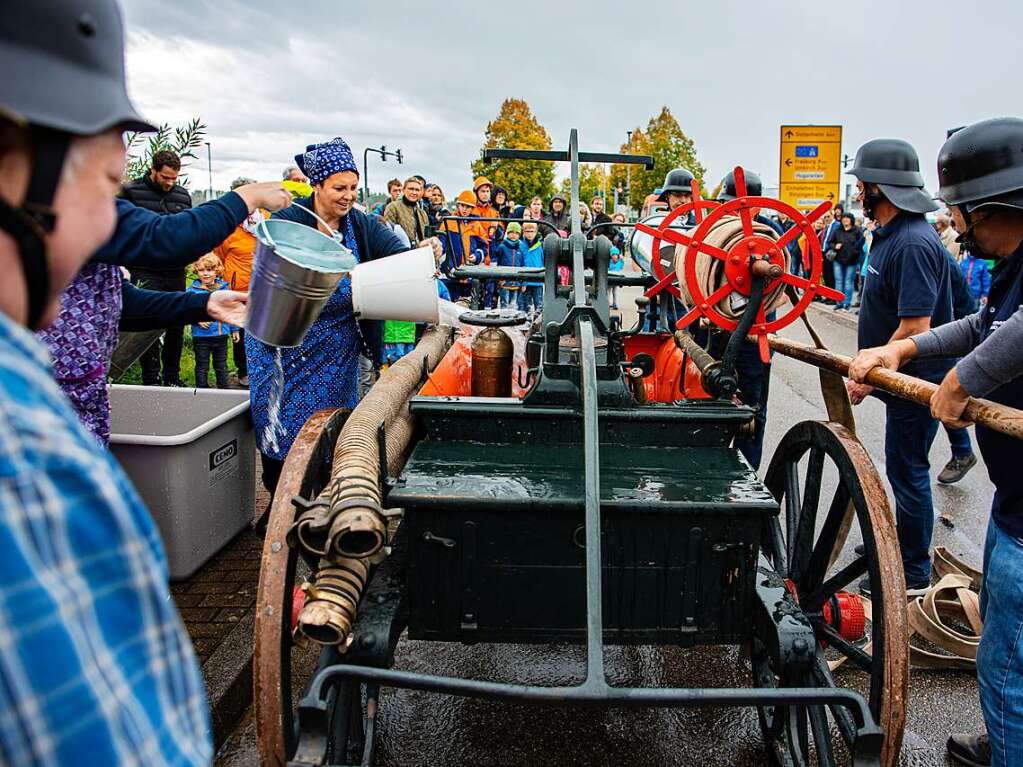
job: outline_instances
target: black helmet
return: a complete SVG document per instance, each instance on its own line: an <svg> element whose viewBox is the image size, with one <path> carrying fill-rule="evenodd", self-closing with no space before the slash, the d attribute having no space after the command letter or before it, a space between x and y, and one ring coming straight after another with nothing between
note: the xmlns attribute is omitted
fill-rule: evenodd
<svg viewBox="0 0 1023 767"><path fill-rule="evenodd" d="M717 197L717 201L724 202L736 199L737 195L735 176L734 171L730 172L722 179L720 191ZM746 187L746 194L750 196L762 196L762 182L758 174L754 172L744 170L745 183Z"/></svg>
<svg viewBox="0 0 1023 767"><path fill-rule="evenodd" d="M128 99L125 85L123 25L116 0L35 0L21 3L8 3L0 17L0 69L6 76L0 80L0 115L26 127L32 151L32 170L25 200L17 210L0 198L0 227L16 241L28 291L28 325L35 328L45 309L49 291L49 277L44 236L56 226L52 203L72 136L91 136L115 127L147 131L155 128L139 116Z"/></svg>
<svg viewBox="0 0 1023 767"><path fill-rule="evenodd" d="M680 167L670 170L666 175L659 193L658 201L663 202L667 202L667 196L669 192L691 194L692 190L692 183L695 177L689 170L683 167Z"/></svg>
<svg viewBox="0 0 1023 767"><path fill-rule="evenodd" d="M847 172L865 183L877 184L887 199L899 209L915 213L924 213L938 210L938 206L924 188L924 180L921 174L918 156L915 150L908 142L898 139L874 139L862 145L857 152L853 168Z"/></svg>
<svg viewBox="0 0 1023 767"><path fill-rule="evenodd" d="M938 157L939 196L946 204L965 207L968 213L986 205L999 205L1023 209L1023 119L1006 117L984 120L953 132L942 147Z"/></svg>

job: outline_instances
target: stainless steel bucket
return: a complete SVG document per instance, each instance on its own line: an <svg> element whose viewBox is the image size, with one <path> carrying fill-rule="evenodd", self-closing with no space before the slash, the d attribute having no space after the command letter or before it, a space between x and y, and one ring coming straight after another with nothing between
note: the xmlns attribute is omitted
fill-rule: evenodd
<svg viewBox="0 0 1023 767"><path fill-rule="evenodd" d="M356 266L355 256L336 238L328 236L313 228L293 221L271 219L263 222L257 230L257 243L250 286L249 309L246 332L266 344L277 347L292 347L300 345L305 335L336 288L342 276Z"/></svg>

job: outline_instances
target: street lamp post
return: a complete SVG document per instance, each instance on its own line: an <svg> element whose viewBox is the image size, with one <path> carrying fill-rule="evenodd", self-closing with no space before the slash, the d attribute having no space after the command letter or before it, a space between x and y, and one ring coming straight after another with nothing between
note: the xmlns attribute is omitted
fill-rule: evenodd
<svg viewBox="0 0 1023 767"><path fill-rule="evenodd" d="M363 196L363 203L368 207L369 192L368 177L368 153L372 152L378 154L383 162L386 162L387 157L391 156L397 159L398 164L402 164L403 156L400 148L395 151L388 151L384 144L379 149L366 147L364 150L364 166L363 179L364 183Z"/></svg>
<svg viewBox="0 0 1023 767"><path fill-rule="evenodd" d="M627 175L625 195L626 201L625 200L626 207L631 209L631 164L626 165L627 171ZM627 145L626 150L631 153L631 138L633 131L629 130L627 133Z"/></svg>
<svg viewBox="0 0 1023 767"><path fill-rule="evenodd" d="M212 166L211 153L211 142L204 142L207 148L208 162L208 175L209 181L208 200L212 200L213 198Z"/></svg>

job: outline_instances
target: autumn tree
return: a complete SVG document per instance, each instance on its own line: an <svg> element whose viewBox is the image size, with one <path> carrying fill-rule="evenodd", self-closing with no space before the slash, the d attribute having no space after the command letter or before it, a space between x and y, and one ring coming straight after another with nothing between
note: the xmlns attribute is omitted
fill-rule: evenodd
<svg viewBox="0 0 1023 767"><path fill-rule="evenodd" d="M621 185L623 200L626 188L630 190L628 204L637 210L642 207L643 199L656 188L660 187L667 172L678 166L687 167L702 185L705 168L698 161L694 142L684 132L666 105L660 113L649 120L645 131L638 127L633 130L630 141L620 147L622 153L653 155L655 168L647 171L643 166L618 164L612 166L609 187Z"/></svg>
<svg viewBox="0 0 1023 767"><path fill-rule="evenodd" d="M579 167L579 181L580 197L582 201L589 205L595 196L604 196L605 186L605 167L601 164L582 163ZM571 179L569 175L562 180L560 188L562 195L568 199L571 195ZM613 201L613 189L608 173L607 186L607 197ZM607 202L606 209L610 210L611 205Z"/></svg>
<svg viewBox="0 0 1023 767"><path fill-rule="evenodd" d="M501 159L486 161L481 157L472 163L471 169L474 176L484 175L507 190L509 199L525 205L535 194L547 199L554 191L554 168L552 163L532 161ZM497 118L487 125L483 149L502 148L550 150L552 145L549 135L533 114L526 100L510 98L503 101Z"/></svg>

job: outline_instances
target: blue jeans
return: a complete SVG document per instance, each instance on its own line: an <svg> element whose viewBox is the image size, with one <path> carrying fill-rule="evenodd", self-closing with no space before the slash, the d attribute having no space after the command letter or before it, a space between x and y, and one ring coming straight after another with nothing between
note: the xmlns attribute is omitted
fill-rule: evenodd
<svg viewBox="0 0 1023 767"><path fill-rule="evenodd" d="M832 262L834 277L835 288L844 294L844 299L837 304L845 308L850 308L853 295L855 291L855 276L858 268L856 264L844 265L840 263L837 260Z"/></svg>
<svg viewBox="0 0 1023 767"><path fill-rule="evenodd" d="M980 608L984 626L976 660L980 700L991 746L993 767L1007 767L1023 764L1023 541L1007 534L991 519L988 526L983 563L984 578L980 596Z"/></svg>
<svg viewBox="0 0 1023 767"><path fill-rule="evenodd" d="M505 288L499 289L500 308L504 308L509 307L518 308L521 302L520 299L521 294L519 291Z"/></svg>
<svg viewBox="0 0 1023 767"><path fill-rule="evenodd" d="M520 295L519 302L519 309L522 311L528 311L531 305L538 311L542 310L543 300L543 285L531 285L527 284Z"/></svg>
<svg viewBox="0 0 1023 767"><path fill-rule="evenodd" d="M950 445L953 458L964 458L973 454L973 449L968 429L964 428L960 429L951 428L946 426L945 428Z"/></svg>
<svg viewBox="0 0 1023 767"><path fill-rule="evenodd" d="M930 414L929 410L919 405L894 400L887 403L885 438L886 474L895 496L897 529L907 584L913 586L929 583L930 573L929 551L933 528L933 508L930 480L929 452L937 432L938 422Z"/></svg>

